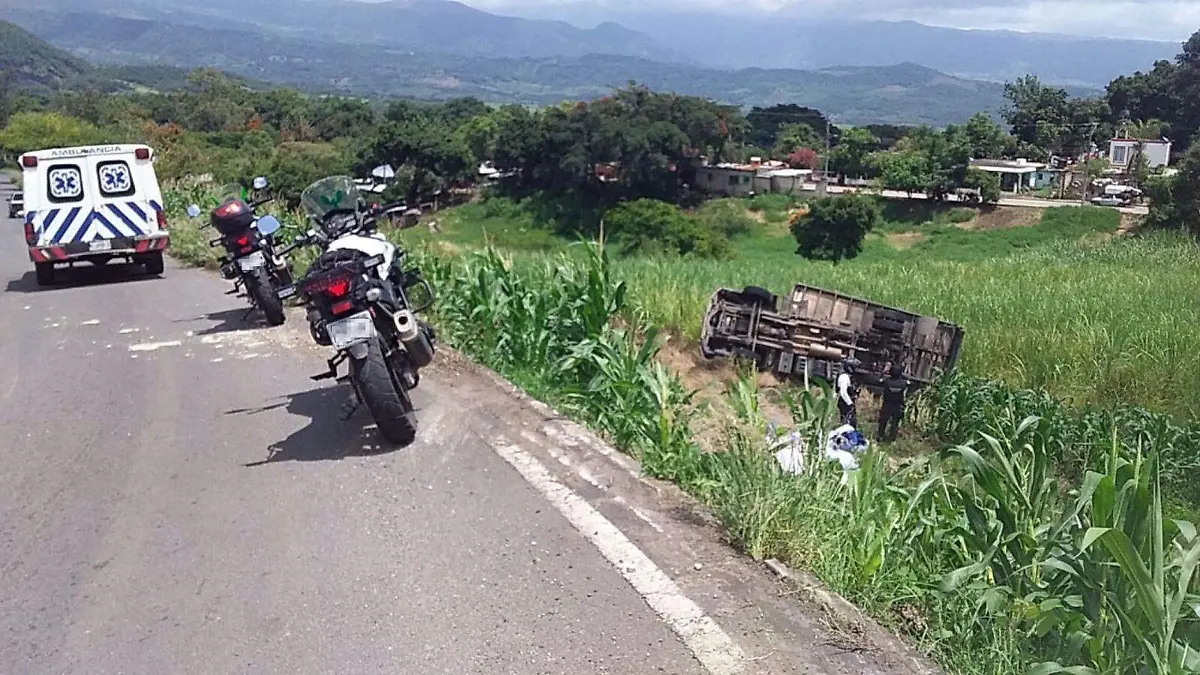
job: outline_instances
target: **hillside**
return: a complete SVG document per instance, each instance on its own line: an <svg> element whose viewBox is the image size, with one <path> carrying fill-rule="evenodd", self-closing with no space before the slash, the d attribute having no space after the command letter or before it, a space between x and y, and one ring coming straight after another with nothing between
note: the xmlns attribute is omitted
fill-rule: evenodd
<svg viewBox="0 0 1200 675"><path fill-rule="evenodd" d="M91 70L91 66L83 60L47 43L21 28L8 22L0 21L0 69L12 78L10 85L24 89L57 89L68 81L75 80Z"/></svg>
<svg viewBox="0 0 1200 675"><path fill-rule="evenodd" d="M95 66L82 58L52 45L15 24L0 19L0 71L13 74L13 81L6 83L17 89L34 93L45 93L62 90L76 90L93 89L108 93L140 87L161 91L167 91L185 87L189 69L171 65L117 65ZM239 76L241 81L249 86L261 87L264 83Z"/></svg>
<svg viewBox="0 0 1200 675"><path fill-rule="evenodd" d="M523 16L500 16L451 0L393 0L385 2L352 0L26 0L5 0L0 16L22 14L17 22L45 36L67 12L82 12L208 29L245 31L322 42L374 45L406 52L497 58L548 58L608 54L727 70L753 67L771 69L819 69L836 66L885 66L908 62L971 80L1004 81L1031 73L1052 84L1100 88L1119 75L1150 67L1157 59L1171 59L1180 47L1174 42L1080 37L995 30L967 30L930 26L910 21L872 21L845 14L835 19L806 2L772 14L754 10L726 12L664 10L654 3L616 3L605 0L573 0L568 3L508 3L504 9Z"/></svg>
<svg viewBox="0 0 1200 675"><path fill-rule="evenodd" d="M846 67L814 71L752 69L729 71L615 55L506 59L414 52L366 45L316 41L254 32L201 27L80 12L65 14L9 11L52 42L96 63L191 67L210 65L247 77L313 90L436 100L472 95L486 101L543 105L606 94L613 87L634 79L655 88L703 96L744 106L789 102L816 107L836 116L841 123L924 123L939 125L963 120L979 111L997 111L1004 101L1001 85L954 78L913 64L884 67Z"/></svg>
<svg viewBox="0 0 1200 675"><path fill-rule="evenodd" d="M62 34L55 24L71 13L84 12L122 18L134 18L209 29L251 30L276 36L319 41L371 44L405 51L446 53L469 56L522 57L579 56L596 52L671 61L686 60L682 54L642 34L608 22L586 30L561 21L527 19L494 15L451 0L394 0L387 2L357 2L341 0L209 0L203 3L184 0L9 0L7 13L40 35L48 35L48 29Z"/></svg>
<svg viewBox="0 0 1200 675"><path fill-rule="evenodd" d="M910 21L883 21L811 19L796 11L768 17L746 13L736 16L718 16L704 13L636 14L595 13L671 45L703 66L728 68L761 67L817 69L840 65L874 66L910 62L965 78L1006 81L1031 73L1053 84L1100 88L1119 75L1150 68L1157 59L1172 59L1179 49L1179 43L1138 40L1120 40L994 30L967 30L930 26ZM581 16L584 8L571 6L572 15Z"/></svg>

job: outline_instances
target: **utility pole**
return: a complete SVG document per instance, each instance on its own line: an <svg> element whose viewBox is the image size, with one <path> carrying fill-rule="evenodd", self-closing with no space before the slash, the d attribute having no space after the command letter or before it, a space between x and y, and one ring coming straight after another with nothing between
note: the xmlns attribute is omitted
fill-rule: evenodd
<svg viewBox="0 0 1200 675"><path fill-rule="evenodd" d="M1088 202L1087 198L1091 180L1088 165L1088 157L1092 142L1092 138L1099 123L1093 121L1090 126L1089 133L1085 141L1085 146L1082 158L1081 165L1083 172L1083 178L1081 186L1081 206L1087 206Z"/></svg>
<svg viewBox="0 0 1200 675"><path fill-rule="evenodd" d="M828 115L826 119L825 149L823 165L822 180L818 187L818 196L825 196L827 192L828 186L829 159L831 147L830 135L831 131L831 122L835 119L835 115Z"/></svg>

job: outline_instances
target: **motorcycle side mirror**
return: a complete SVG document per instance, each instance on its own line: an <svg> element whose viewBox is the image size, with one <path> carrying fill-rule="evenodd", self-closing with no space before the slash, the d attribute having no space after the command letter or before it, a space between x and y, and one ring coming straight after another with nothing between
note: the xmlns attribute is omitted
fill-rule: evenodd
<svg viewBox="0 0 1200 675"><path fill-rule="evenodd" d="M258 219L256 227L260 234L265 235L273 234L282 228L281 222L273 215L267 214Z"/></svg>
<svg viewBox="0 0 1200 675"><path fill-rule="evenodd" d="M265 189L269 186L269 182L267 178L263 176L260 176L253 179L252 185L255 190L261 190Z"/></svg>
<svg viewBox="0 0 1200 675"><path fill-rule="evenodd" d="M198 218L201 214L201 210L199 206L195 204L192 204L188 206L186 211L188 216L191 218Z"/></svg>

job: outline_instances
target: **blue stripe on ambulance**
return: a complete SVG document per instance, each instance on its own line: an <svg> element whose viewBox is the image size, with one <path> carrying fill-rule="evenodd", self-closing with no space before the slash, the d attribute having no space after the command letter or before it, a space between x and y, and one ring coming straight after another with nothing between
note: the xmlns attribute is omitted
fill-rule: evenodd
<svg viewBox="0 0 1200 675"><path fill-rule="evenodd" d="M136 202L108 203L87 212L81 207L74 207L69 210L61 208L26 214L26 220L33 224L43 245L86 242L96 238L131 238L150 234L153 226L150 217L143 204ZM162 209L156 202L150 200L149 204L157 209Z"/></svg>
<svg viewBox="0 0 1200 675"><path fill-rule="evenodd" d="M74 207L61 219L56 220L55 217L64 210L56 209L52 210L49 217L43 223L43 229L44 235L41 239L48 243L57 243L63 235L67 231L77 222L79 213L82 209L79 207Z"/></svg>
<svg viewBox="0 0 1200 675"><path fill-rule="evenodd" d="M122 211L118 204L109 204L108 209L116 216L115 225L121 228L124 233L125 237L137 237L137 235L146 233L144 228L140 227L128 216ZM145 223L145 217L142 217L142 222Z"/></svg>

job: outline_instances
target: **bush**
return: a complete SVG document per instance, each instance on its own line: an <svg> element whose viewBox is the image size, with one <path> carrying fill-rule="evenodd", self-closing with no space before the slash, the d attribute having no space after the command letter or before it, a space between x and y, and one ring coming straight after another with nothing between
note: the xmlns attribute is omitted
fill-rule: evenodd
<svg viewBox="0 0 1200 675"><path fill-rule="evenodd" d="M807 259L836 261L855 258L861 252L864 237L880 223L880 210L876 202L870 197L853 194L844 194L814 201L808 212L800 215L793 220L791 231L798 243L797 253Z"/></svg>
<svg viewBox="0 0 1200 675"><path fill-rule="evenodd" d="M653 254L660 253L690 255L707 258L727 258L732 256L732 250L727 239L721 234L702 225L698 219L688 215L674 205L651 199L640 199L634 201L621 203L606 212L604 221L606 237L620 246L625 254Z"/></svg>
<svg viewBox="0 0 1200 675"><path fill-rule="evenodd" d="M749 210L759 212L786 211L793 206L795 200L790 196L785 194L771 193L757 195L750 199L748 203Z"/></svg>
<svg viewBox="0 0 1200 675"><path fill-rule="evenodd" d="M53 112L23 112L12 115L7 127L0 131L0 147L17 155L36 150L59 147L68 147L106 142L115 142L122 139L107 138L103 131L87 122Z"/></svg>
<svg viewBox="0 0 1200 675"><path fill-rule="evenodd" d="M754 220L745 214L745 210L740 200L732 199L721 199L707 202L698 209L696 215L704 226L708 229L730 239L750 234L754 229L756 224Z"/></svg>

